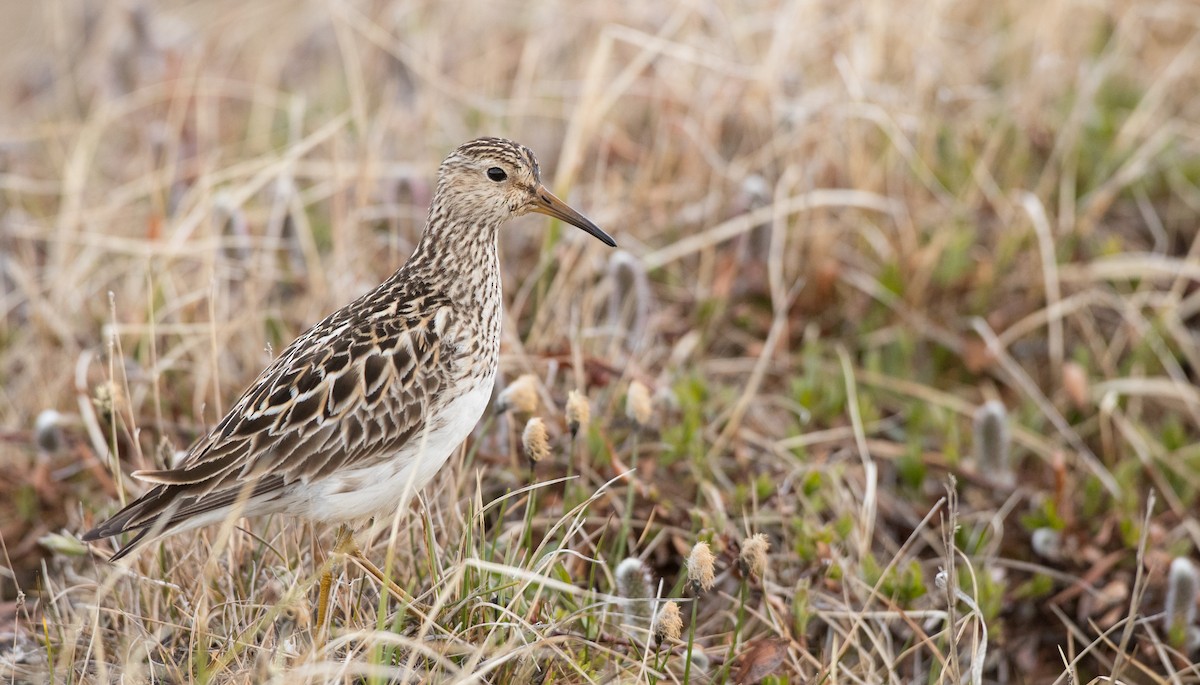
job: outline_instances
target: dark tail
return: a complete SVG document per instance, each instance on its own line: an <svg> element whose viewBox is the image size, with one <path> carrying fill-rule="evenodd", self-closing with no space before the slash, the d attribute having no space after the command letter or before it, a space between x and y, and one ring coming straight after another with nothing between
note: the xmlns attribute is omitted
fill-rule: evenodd
<svg viewBox="0 0 1200 685"><path fill-rule="evenodd" d="M157 528L161 528L160 534L169 533L176 523L168 510L172 499L167 493L167 486L160 485L153 488L143 496L130 503L110 518L83 534L82 541L90 542L130 532L137 532L135 536L111 556L109 560L114 562L128 555L147 541L147 536ZM160 517L167 512L165 519Z"/></svg>
<svg viewBox="0 0 1200 685"><path fill-rule="evenodd" d="M128 555L145 542L179 531L194 517L272 493L278 493L284 485L283 477L277 475L211 492L201 491L196 484L159 484L81 537L85 541L93 541L135 531L136 536L116 552L109 561L116 561ZM248 515L254 515L254 511L244 511Z"/></svg>

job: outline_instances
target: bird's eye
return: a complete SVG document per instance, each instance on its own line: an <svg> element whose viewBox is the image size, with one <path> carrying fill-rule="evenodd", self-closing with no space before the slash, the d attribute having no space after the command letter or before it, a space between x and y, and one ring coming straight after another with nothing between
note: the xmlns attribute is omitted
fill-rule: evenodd
<svg viewBox="0 0 1200 685"><path fill-rule="evenodd" d="M498 167L491 167L486 172L489 179L496 182L504 181L507 177L506 171Z"/></svg>

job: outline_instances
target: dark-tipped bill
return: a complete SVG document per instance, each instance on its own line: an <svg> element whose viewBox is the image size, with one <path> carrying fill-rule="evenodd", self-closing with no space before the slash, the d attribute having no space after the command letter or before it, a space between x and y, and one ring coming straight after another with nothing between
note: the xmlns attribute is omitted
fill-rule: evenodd
<svg viewBox="0 0 1200 685"><path fill-rule="evenodd" d="M559 219L575 226L585 231L611 247L616 247L616 243L611 236L553 194L544 187L538 187L534 204L532 211L550 216Z"/></svg>

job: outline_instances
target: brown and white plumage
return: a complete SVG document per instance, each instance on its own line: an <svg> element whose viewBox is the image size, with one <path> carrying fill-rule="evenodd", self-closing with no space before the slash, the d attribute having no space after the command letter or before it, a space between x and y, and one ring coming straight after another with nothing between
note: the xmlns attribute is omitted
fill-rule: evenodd
<svg viewBox="0 0 1200 685"><path fill-rule="evenodd" d="M497 248L498 228L508 219L534 210L568 221L613 246L610 236L548 192L541 184L537 162L529 149L504 139L483 138L462 145L443 161L426 228L411 259L385 282L304 332L262 372L214 429L192 446L180 468L134 474L155 485L147 493L83 536L89 541L131 531L139 534L112 558L126 556L151 533L167 535L223 520L238 507L246 517L284 512L320 521L343 521L395 509L428 482L477 423L490 396L497 368L501 314L501 287Z"/></svg>

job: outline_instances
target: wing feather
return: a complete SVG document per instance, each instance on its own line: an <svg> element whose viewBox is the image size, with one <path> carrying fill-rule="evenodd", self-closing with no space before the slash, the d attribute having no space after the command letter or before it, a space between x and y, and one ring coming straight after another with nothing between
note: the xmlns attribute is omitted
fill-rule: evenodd
<svg viewBox="0 0 1200 685"><path fill-rule="evenodd" d="M435 334L427 325L440 315L435 311L427 315L406 317L410 322L427 324L416 330L395 325L395 320L372 320L366 317L316 354L302 355L291 361L284 355L262 375L245 396L266 399L266 403L239 402L231 416L235 427L228 438L211 440L189 455L183 469L191 472L218 458L235 436L245 438L267 433L276 439L241 456L239 465L242 479L253 474L278 473L288 480L316 478L341 468L368 465L374 459L394 453L403 443L396 444L389 434L406 437L424 425L423 411L404 411L405 406L422 406L451 380L454 372L437 364L444 352L456 346L456 341ZM372 414L386 409L389 420L382 424Z"/></svg>
<svg viewBox="0 0 1200 685"><path fill-rule="evenodd" d="M159 516L169 515L164 534L196 515L231 505L250 488L251 497L267 496L292 482L324 478L341 469L368 466L394 454L425 427L426 402L453 382L457 370L440 366L437 362L459 346L447 301L423 295L399 306L395 317L351 315L353 306L332 315L298 338L256 379L217 426L192 447L180 468L143 471L134 474L156 486L84 537L92 540L155 525ZM395 301L375 305L396 308Z"/></svg>

